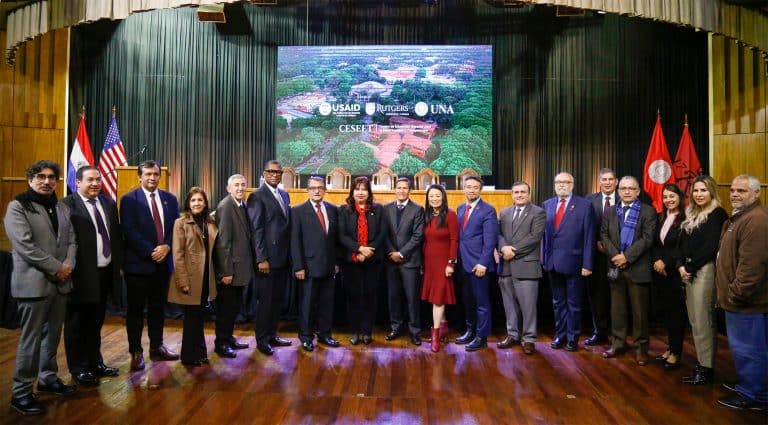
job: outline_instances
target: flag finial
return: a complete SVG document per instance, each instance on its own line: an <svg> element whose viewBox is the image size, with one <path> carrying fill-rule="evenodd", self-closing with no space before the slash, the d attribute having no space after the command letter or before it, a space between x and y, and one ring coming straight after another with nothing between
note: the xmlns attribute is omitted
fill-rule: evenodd
<svg viewBox="0 0 768 425"><path fill-rule="evenodd" d="M688 117L686 112L684 115L684 124L687 128L688 124Z"/></svg>
<svg viewBox="0 0 768 425"><path fill-rule="evenodd" d="M113 118L116 117L117 109L115 105L113 105L112 110L112 114Z"/></svg>
<svg viewBox="0 0 768 425"><path fill-rule="evenodd" d="M85 107L83 104L81 107L81 111L80 115L81 117L85 117Z"/></svg>
<svg viewBox="0 0 768 425"><path fill-rule="evenodd" d="M657 108L657 118L660 118L660 109Z"/></svg>

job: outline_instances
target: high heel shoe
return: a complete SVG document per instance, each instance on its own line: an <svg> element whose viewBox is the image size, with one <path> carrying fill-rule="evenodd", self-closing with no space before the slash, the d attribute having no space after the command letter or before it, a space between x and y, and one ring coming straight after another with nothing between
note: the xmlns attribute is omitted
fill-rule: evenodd
<svg viewBox="0 0 768 425"><path fill-rule="evenodd" d="M448 341L448 337L449 329L447 320L442 320L440 323L438 335L440 340L445 345Z"/></svg>
<svg viewBox="0 0 768 425"><path fill-rule="evenodd" d="M349 340L352 345L357 345L361 342L360 339L360 335L358 334L356 334L349 338L351 339Z"/></svg>
<svg viewBox="0 0 768 425"><path fill-rule="evenodd" d="M672 353L668 350L663 353L664 354L659 355L654 358L654 362L665 363L668 358L671 354Z"/></svg>
<svg viewBox="0 0 768 425"><path fill-rule="evenodd" d="M431 334L430 345L431 351L436 353L440 351L440 328L432 328L431 330Z"/></svg>

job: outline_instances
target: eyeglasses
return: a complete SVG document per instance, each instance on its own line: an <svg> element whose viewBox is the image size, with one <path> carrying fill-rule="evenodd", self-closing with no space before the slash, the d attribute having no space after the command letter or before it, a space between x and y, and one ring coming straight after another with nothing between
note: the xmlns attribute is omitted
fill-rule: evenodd
<svg viewBox="0 0 768 425"><path fill-rule="evenodd" d="M283 171L281 170L266 170L263 172L267 174L278 175L282 175L283 173Z"/></svg>
<svg viewBox="0 0 768 425"><path fill-rule="evenodd" d="M637 187L628 187L622 186L624 187L619 187L619 190L622 191L634 191L640 189Z"/></svg>
<svg viewBox="0 0 768 425"><path fill-rule="evenodd" d="M310 192L315 192L324 191L325 189L325 187L321 186L317 186L315 187L309 187L306 189Z"/></svg>
<svg viewBox="0 0 768 425"><path fill-rule="evenodd" d="M57 176L53 174L43 174L42 173L34 175L34 178L39 181L47 181L45 180L55 181L57 180Z"/></svg>

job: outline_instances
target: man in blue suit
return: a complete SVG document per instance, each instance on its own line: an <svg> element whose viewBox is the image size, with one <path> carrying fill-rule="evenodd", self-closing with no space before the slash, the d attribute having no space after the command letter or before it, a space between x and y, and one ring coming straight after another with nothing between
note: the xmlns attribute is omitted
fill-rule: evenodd
<svg viewBox="0 0 768 425"><path fill-rule="evenodd" d="M124 271L127 288L127 306L126 323L131 361L131 370L141 370L145 367L141 339L144 323L144 307L147 306L147 322L150 345L150 357L154 360L176 360L180 357L163 344L164 305L166 301L170 273L173 268L171 252L173 225L179 214L178 202L175 196L169 192L158 189L161 173L160 165L152 159L141 163L137 168L141 187L128 193L121 198L120 209L120 222L125 243L124 250Z"/></svg>
<svg viewBox="0 0 768 425"><path fill-rule="evenodd" d="M474 351L487 347L487 338L491 329L491 309L488 291L489 278L487 273L495 267L494 250L498 241L499 226L495 208L480 198L483 183L479 177L469 176L464 179L464 191L467 201L456 208L459 222L459 257L461 264L461 271L458 275L461 282L463 301L467 326L465 334L455 340L456 344L468 344L465 351Z"/></svg>
<svg viewBox="0 0 768 425"><path fill-rule="evenodd" d="M576 351L581 329L581 308L584 291L584 277L591 276L596 242L595 213L591 203L583 198L573 195L574 178L571 174L563 172L555 177L554 185L556 196L547 200L543 204L547 217L543 242L543 265L548 274L552 292L556 333L551 345L553 349L564 348L569 351Z"/></svg>

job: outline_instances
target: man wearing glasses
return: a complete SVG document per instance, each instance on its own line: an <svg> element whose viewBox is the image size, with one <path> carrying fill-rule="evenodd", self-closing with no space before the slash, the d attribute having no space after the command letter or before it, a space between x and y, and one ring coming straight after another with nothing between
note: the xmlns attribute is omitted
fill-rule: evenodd
<svg viewBox="0 0 768 425"><path fill-rule="evenodd" d="M283 173L280 161L272 160L266 163L263 173L264 182L259 189L250 195L247 202L247 208L252 230L251 242L257 265L256 288L258 303L255 327L257 348L263 355L273 355L273 346L290 346L291 342L278 336L277 331L280 312L288 279L288 273L290 241L290 202L288 193L278 187Z"/></svg>
<svg viewBox="0 0 768 425"><path fill-rule="evenodd" d="M637 348L636 361L641 367L648 363L649 329L648 320L649 290L652 274L651 248L653 244L656 227L656 216L654 208L639 201L640 188L637 179L631 176L624 176L619 183L620 203L614 207L609 209L602 221L600 234L605 254L610 261L610 265L616 272L610 277L612 346L602 354L604 358L612 358L627 351L626 337L627 333L627 310L631 308L632 316L633 338Z"/></svg>
<svg viewBox="0 0 768 425"><path fill-rule="evenodd" d="M309 178L307 190L309 195L308 201L291 209L291 252L293 272L298 284L299 306L298 335L304 350L310 352L314 350L314 329L318 330L318 342L329 347L339 347L339 342L333 338L331 333L334 302L334 277L336 269L336 237L338 222L338 214L337 207L323 200L325 193L325 180L321 177L313 176Z"/></svg>
<svg viewBox="0 0 768 425"><path fill-rule="evenodd" d="M34 379L38 379L37 392L61 395L70 395L76 391L75 386L65 385L57 375L58 369L56 357L66 310L67 295L72 289L71 274L74 268L77 248L75 234L71 225L69 208L57 200L55 190L60 171L59 165L51 161L43 160L30 165L26 171L29 189L9 203L4 222L5 228L13 250L13 270L11 280L11 293L18 303L21 331L16 357L16 365L13 378L11 406L22 415L35 415L44 413L45 409L34 396L32 390Z"/></svg>

